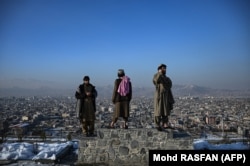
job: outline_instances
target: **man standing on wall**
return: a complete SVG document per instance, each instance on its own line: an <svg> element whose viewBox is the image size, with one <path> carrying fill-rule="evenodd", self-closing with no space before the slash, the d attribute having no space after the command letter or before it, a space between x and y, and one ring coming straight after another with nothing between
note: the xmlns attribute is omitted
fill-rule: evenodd
<svg viewBox="0 0 250 166"><path fill-rule="evenodd" d="M84 136L94 136L94 129L95 117L96 105L95 100L97 96L97 92L94 86L89 82L90 80L89 76L85 76L83 79L84 82L79 87L75 94L75 96L78 100L77 105L77 112L80 119L80 121L82 125L82 129Z"/></svg>
<svg viewBox="0 0 250 166"><path fill-rule="evenodd" d="M161 123L162 121L163 128L170 128L168 116L169 116L171 111L173 108L174 100L171 89L172 87L172 82L170 78L166 76L166 72L167 66L164 64L162 64L158 66L158 72L154 75L153 80L153 84L155 85L154 104L154 120L158 131L162 131Z"/></svg>
<svg viewBox="0 0 250 166"><path fill-rule="evenodd" d="M117 74L118 78L115 80L112 98L112 102L115 104L115 110L113 116L112 121L109 127L111 128L115 128L115 124L117 121L119 117L123 117L124 121L123 129L128 129L128 122L130 107L130 102L132 98L132 84L129 77L125 75L125 73L123 69L119 69Z"/></svg>

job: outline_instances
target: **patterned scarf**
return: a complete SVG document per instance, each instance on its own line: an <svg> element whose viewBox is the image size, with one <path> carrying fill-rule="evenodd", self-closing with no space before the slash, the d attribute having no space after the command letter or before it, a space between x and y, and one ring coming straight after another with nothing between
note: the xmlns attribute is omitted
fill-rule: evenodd
<svg viewBox="0 0 250 166"><path fill-rule="evenodd" d="M121 83L120 83L117 91L121 96L125 96L129 93L130 89L129 85L130 79L129 77L125 76L123 76L122 79Z"/></svg>

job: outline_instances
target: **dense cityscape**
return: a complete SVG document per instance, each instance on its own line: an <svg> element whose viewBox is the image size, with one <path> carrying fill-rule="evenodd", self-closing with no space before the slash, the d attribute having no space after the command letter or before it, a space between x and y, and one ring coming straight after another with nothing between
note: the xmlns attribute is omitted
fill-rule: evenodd
<svg viewBox="0 0 250 166"><path fill-rule="evenodd" d="M81 134L80 122L79 121L75 110L76 100L74 96L67 96L53 97L49 96L43 97L32 96L32 97L0 97L1 128L2 140L4 139L3 132L6 132L5 136L21 139L28 137L36 137L55 138L55 137L77 139ZM186 97L179 97L175 98L175 104L170 117L169 117L171 125L175 130L184 131L188 132L192 138L199 138L208 134L220 136L235 137L249 137L250 115L250 98L229 98L205 97L194 97L188 96ZM153 98L141 97L136 97L131 100L130 108L129 128L154 128L153 115ZM97 128L107 128L112 118L114 106L109 98L102 98L98 97L96 103L97 108L95 126ZM123 122L122 118L117 121L116 127L120 128Z"/></svg>

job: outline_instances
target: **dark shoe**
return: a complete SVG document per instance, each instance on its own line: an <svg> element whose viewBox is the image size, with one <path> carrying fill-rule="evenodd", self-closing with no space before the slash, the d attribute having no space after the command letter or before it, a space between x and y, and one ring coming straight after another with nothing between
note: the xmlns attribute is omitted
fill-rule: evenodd
<svg viewBox="0 0 250 166"><path fill-rule="evenodd" d="M128 126L125 126L124 129L128 129Z"/></svg>
<svg viewBox="0 0 250 166"><path fill-rule="evenodd" d="M169 129L174 129L174 127L168 126Z"/></svg>
<svg viewBox="0 0 250 166"><path fill-rule="evenodd" d="M170 126L167 126L162 128L166 129L174 129L174 128Z"/></svg>
<svg viewBox="0 0 250 166"><path fill-rule="evenodd" d="M162 128L167 129L170 127L168 126L164 126L166 127L162 126Z"/></svg>
<svg viewBox="0 0 250 166"><path fill-rule="evenodd" d="M89 137L95 137L97 136L93 133L91 133L90 132Z"/></svg>
<svg viewBox="0 0 250 166"><path fill-rule="evenodd" d="M158 132L159 131L163 131L161 127L157 127Z"/></svg>

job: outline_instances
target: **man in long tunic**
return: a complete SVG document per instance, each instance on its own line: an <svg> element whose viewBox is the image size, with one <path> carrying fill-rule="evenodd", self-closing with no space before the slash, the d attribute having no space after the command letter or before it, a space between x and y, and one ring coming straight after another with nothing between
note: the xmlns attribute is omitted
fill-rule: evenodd
<svg viewBox="0 0 250 166"><path fill-rule="evenodd" d="M97 92L94 86L89 82L90 80L89 76L85 76L83 80L84 82L85 83L81 84L76 92L75 96L77 99L77 113L79 118L82 125L82 131L85 136L94 136L94 130L95 116L96 106L95 99L97 96Z"/></svg>
<svg viewBox="0 0 250 166"><path fill-rule="evenodd" d="M154 104L154 120L158 131L162 131L161 125L160 125L162 121L162 123L164 128L169 128L168 120L169 122L168 116L169 116L171 111L173 108L174 100L171 89L172 87L172 82L170 78L166 76L166 67L168 67L164 64L161 64L158 68L158 72L154 75L153 80L153 84L155 85Z"/></svg>
<svg viewBox="0 0 250 166"><path fill-rule="evenodd" d="M115 80L113 92L112 99L113 104L115 104L115 108L113 116L112 121L109 127L112 128L114 128L117 121L119 117L123 117L124 121L123 129L128 129L128 123L127 125L129 114L129 105L132 98L132 85L129 77L125 75L125 73L123 69L119 69L118 72L118 79Z"/></svg>

